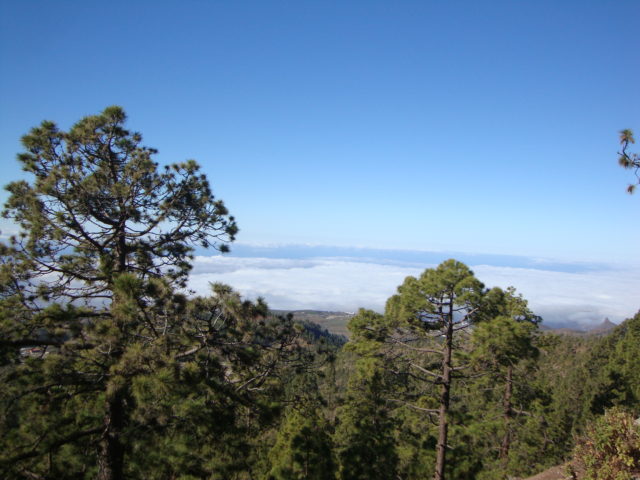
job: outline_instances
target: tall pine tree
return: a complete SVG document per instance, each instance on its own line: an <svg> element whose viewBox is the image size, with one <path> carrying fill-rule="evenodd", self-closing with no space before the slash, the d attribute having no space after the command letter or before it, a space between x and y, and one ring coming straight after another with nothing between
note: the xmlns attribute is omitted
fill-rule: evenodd
<svg viewBox="0 0 640 480"><path fill-rule="evenodd" d="M98 115L83 118L66 133L51 122L44 122L21 139L26 151L17 156L31 179L8 184L10 195L3 214L20 226L21 232L1 247L0 282L0 353L1 365L0 470L3 475L54 478L172 478L179 467L200 477L218 468L210 457L222 454L205 444L221 437L225 426L234 427L239 407L258 415L259 396L270 388L282 357L297 354L297 333L290 320L267 318L266 304L245 302L227 287L216 286L210 298L188 300L179 290L185 287L195 245L226 251L238 228L221 200L215 199L207 180L193 160L159 169L153 158L155 150L141 145L142 135L125 130L125 111L111 106ZM166 459L181 457L175 465L166 465ZM192 453L171 457L176 449Z"/></svg>
<svg viewBox="0 0 640 480"><path fill-rule="evenodd" d="M403 350L406 358L407 375L427 385L438 385L440 390L436 408L421 408L428 415L437 415L438 432L436 450L435 480L445 480L447 443L450 418L451 393L454 379L464 366L456 362L456 353L460 348L460 338L477 319L481 319L481 303L484 287L467 266L451 258L434 269L426 269L419 278L407 277L402 285L398 287L398 293L387 301L386 314L395 327L388 340Z"/></svg>

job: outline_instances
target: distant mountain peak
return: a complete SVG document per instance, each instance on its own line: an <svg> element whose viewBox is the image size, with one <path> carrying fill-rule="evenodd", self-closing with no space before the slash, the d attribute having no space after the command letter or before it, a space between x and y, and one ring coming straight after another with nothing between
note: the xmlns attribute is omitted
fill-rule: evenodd
<svg viewBox="0 0 640 480"><path fill-rule="evenodd" d="M615 328L617 325L609 320L608 318L605 318L603 322L601 324L597 325L591 329L590 329L589 333L597 333L595 334L602 333L607 333L611 330Z"/></svg>

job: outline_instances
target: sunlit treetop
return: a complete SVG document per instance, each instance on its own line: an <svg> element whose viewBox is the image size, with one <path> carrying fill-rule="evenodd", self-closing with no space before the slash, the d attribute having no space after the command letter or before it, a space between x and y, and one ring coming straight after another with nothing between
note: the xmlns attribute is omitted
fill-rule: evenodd
<svg viewBox="0 0 640 480"><path fill-rule="evenodd" d="M205 175L201 174L199 165L192 160L159 168L152 156L158 151L141 145L142 135L125 129L126 114L120 106L107 107L101 114L83 118L66 132L59 129L54 122L44 121L21 139L25 150L17 156L24 170L34 176L31 181L14 181L5 188L11 193L2 215L14 221L23 232L11 239L12 246L20 253L23 262L29 262L36 276L48 275L49 289L42 295L93 296L100 294L108 297L114 275L127 272L143 277L164 276L180 286L185 285L194 246L227 251L238 230L235 220L222 201L215 198Z"/></svg>

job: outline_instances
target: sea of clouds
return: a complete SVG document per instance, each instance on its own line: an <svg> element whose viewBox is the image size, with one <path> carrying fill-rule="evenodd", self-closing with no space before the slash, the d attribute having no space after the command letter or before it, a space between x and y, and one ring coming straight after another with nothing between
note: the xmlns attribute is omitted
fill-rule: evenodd
<svg viewBox="0 0 640 480"><path fill-rule="evenodd" d="M188 286L201 296L210 293L210 283L221 282L231 285L244 296L251 299L263 297L273 309L308 309L353 312L362 307L382 312L387 298L395 293L397 287L409 275L417 276L426 268L434 267L441 261L454 256L436 252L417 252L413 255L405 251L327 249L274 247L257 249L243 249L235 256L197 256ZM640 307L640 271L630 266L549 262L521 257L471 255L460 259L470 266L481 281L488 287L498 286L504 288L512 285L529 300L530 306L550 326L586 327L600 323L606 318L618 323L634 314Z"/></svg>

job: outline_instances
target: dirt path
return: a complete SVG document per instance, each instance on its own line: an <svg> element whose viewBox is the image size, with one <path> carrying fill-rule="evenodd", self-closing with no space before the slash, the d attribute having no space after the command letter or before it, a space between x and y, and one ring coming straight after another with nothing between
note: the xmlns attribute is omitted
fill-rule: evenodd
<svg viewBox="0 0 640 480"><path fill-rule="evenodd" d="M560 466L556 466L549 469L534 476L528 478L523 480L571 480L571 476L567 473L565 464Z"/></svg>

